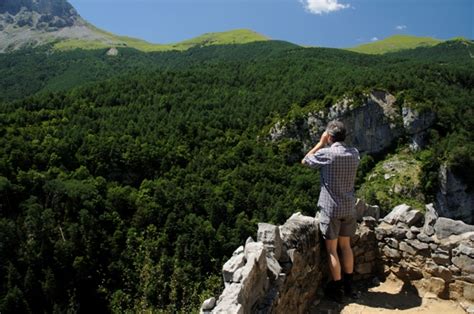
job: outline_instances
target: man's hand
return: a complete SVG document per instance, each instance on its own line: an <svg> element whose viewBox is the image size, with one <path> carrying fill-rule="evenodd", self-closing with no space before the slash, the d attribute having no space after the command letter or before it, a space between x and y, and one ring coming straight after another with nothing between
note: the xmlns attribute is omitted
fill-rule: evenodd
<svg viewBox="0 0 474 314"><path fill-rule="evenodd" d="M320 143L324 146L328 144L329 142L330 136L327 132L326 130L321 136L320 141Z"/></svg>
<svg viewBox="0 0 474 314"><path fill-rule="evenodd" d="M317 151L325 146L329 143L330 139L330 135L325 131L321 136L320 141L305 155L307 156L314 155ZM301 162L303 164L305 164L304 158Z"/></svg>

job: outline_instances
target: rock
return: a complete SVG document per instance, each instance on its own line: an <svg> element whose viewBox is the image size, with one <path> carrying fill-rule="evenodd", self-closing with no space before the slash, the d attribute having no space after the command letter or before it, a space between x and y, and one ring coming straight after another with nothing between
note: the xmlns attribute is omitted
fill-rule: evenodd
<svg viewBox="0 0 474 314"><path fill-rule="evenodd" d="M369 228L370 229L374 229L376 227L377 223L377 222L376 218L370 216L366 216L362 218L362 225Z"/></svg>
<svg viewBox="0 0 474 314"><path fill-rule="evenodd" d="M266 262L268 270L268 274L271 279L272 280L276 280L278 279L281 272L282 268L279 264L275 257L274 257L271 255L266 257Z"/></svg>
<svg viewBox="0 0 474 314"><path fill-rule="evenodd" d="M212 297L204 301L201 307L201 310L204 311L208 311L212 310L215 306L216 302L216 298L214 297Z"/></svg>
<svg viewBox="0 0 474 314"><path fill-rule="evenodd" d="M410 231L409 230L406 234L406 238L409 239L415 239L416 237L417 236Z"/></svg>
<svg viewBox="0 0 474 314"><path fill-rule="evenodd" d="M445 289L445 282L443 279L435 277L430 277L432 278L425 278L421 279L419 284L419 288L426 293L432 293L439 297L441 296Z"/></svg>
<svg viewBox="0 0 474 314"><path fill-rule="evenodd" d="M461 243L457 248L453 249L453 255L456 256L463 254L472 258L474 258L474 247L464 244L466 243Z"/></svg>
<svg viewBox="0 0 474 314"><path fill-rule="evenodd" d="M392 238L386 238L385 241L389 247L390 246L391 248L398 249L399 247L399 243L396 239Z"/></svg>
<svg viewBox="0 0 474 314"><path fill-rule="evenodd" d="M358 221L361 221L362 217L364 217L368 206L367 205L362 199L357 198L356 202L355 207L357 218Z"/></svg>
<svg viewBox="0 0 474 314"><path fill-rule="evenodd" d="M263 242L263 243L268 253L273 253L276 260L279 260L281 256L283 242L282 241L279 228L277 226L265 223L258 223L257 241Z"/></svg>
<svg viewBox="0 0 474 314"><path fill-rule="evenodd" d="M244 310L241 304L239 304L242 285L240 284L232 283L226 287L220 296L216 306L212 311L212 313L233 313L244 314Z"/></svg>
<svg viewBox="0 0 474 314"><path fill-rule="evenodd" d="M234 256L244 253L244 246L242 246L238 247L233 253L233 257Z"/></svg>
<svg viewBox="0 0 474 314"><path fill-rule="evenodd" d="M394 225L400 222L406 224L407 226L411 226L416 224L422 219L423 215L417 210L412 210L411 207L405 204L396 206L387 216L386 215L383 219L386 223Z"/></svg>
<svg viewBox="0 0 474 314"><path fill-rule="evenodd" d="M423 233L421 233L416 236L416 238L420 241L426 243L434 243L434 239L430 237Z"/></svg>
<svg viewBox="0 0 474 314"><path fill-rule="evenodd" d="M254 243L255 242L253 238L252 237L248 237L245 243L245 245L249 244L250 243Z"/></svg>
<svg viewBox="0 0 474 314"><path fill-rule="evenodd" d="M110 48L106 53L107 56L118 56L119 52L117 48L113 47L114 48Z"/></svg>
<svg viewBox="0 0 474 314"><path fill-rule="evenodd" d="M427 204L425 207L426 210L424 220L424 225L422 230L427 236L431 236L435 233L434 228L434 226L438 218L438 215L433 205L434 204Z"/></svg>
<svg viewBox="0 0 474 314"><path fill-rule="evenodd" d="M474 259L468 256L464 255L458 255L460 256L455 256L451 259L453 264L464 272L469 273L474 273Z"/></svg>
<svg viewBox="0 0 474 314"><path fill-rule="evenodd" d="M415 235L419 234L421 231L420 229L414 226L411 226L410 228L410 232L411 232Z"/></svg>
<svg viewBox="0 0 474 314"><path fill-rule="evenodd" d="M406 241L409 245L413 247L419 251L427 250L429 249L429 245L425 243L421 242L417 240L406 240Z"/></svg>
<svg viewBox="0 0 474 314"><path fill-rule="evenodd" d="M438 249L437 249L431 256L434 262L439 265L449 266L451 261L450 259L449 252L444 250Z"/></svg>
<svg viewBox="0 0 474 314"><path fill-rule="evenodd" d="M231 282L235 280L233 280L234 274L237 270L245 265L245 256L243 252L241 254L237 255L233 255L224 265L222 269L222 271L223 277L225 282Z"/></svg>
<svg viewBox="0 0 474 314"><path fill-rule="evenodd" d="M452 172L446 165L441 165L439 172L439 190L436 196L436 208L440 216L463 221L469 224L474 224L474 190L469 188L466 184L463 183L461 179Z"/></svg>
<svg viewBox="0 0 474 314"><path fill-rule="evenodd" d="M438 239L443 239L453 235L458 235L469 232L474 232L474 225L469 225L459 220L454 220L443 217L439 217L434 226L435 233Z"/></svg>
<svg viewBox="0 0 474 314"><path fill-rule="evenodd" d="M393 259L397 259L401 258L400 252L396 249L391 248L388 246L384 246L382 250L383 254L388 257Z"/></svg>
<svg viewBox="0 0 474 314"><path fill-rule="evenodd" d="M407 133L413 135L421 132L427 129L432 126L435 121L436 117L435 113L432 111L425 111L421 113L418 111L405 106L402 109L403 125Z"/></svg>
<svg viewBox="0 0 474 314"><path fill-rule="evenodd" d="M412 255L414 255L418 252L416 250L405 242L400 242L399 248L401 251L406 252Z"/></svg>

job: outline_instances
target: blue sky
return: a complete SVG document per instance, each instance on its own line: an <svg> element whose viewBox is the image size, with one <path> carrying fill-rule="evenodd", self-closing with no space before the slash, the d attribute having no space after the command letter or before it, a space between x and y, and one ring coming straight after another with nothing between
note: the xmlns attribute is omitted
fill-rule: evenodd
<svg viewBox="0 0 474 314"><path fill-rule="evenodd" d="M303 45L343 48L382 39L395 34L406 34L447 39L459 36L474 39L474 0L68 0L84 18L98 27L117 34L140 38L155 43L173 43L192 38L207 32L218 32L243 28L251 29L274 39L284 40Z"/></svg>

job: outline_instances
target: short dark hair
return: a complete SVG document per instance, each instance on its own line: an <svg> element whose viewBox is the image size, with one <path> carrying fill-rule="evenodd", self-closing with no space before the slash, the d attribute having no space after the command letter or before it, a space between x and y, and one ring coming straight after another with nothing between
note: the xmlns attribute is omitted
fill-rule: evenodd
<svg viewBox="0 0 474 314"><path fill-rule="evenodd" d="M334 142L340 142L345 140L346 136L346 129L344 124L340 121L335 120L330 122L329 122L326 129L327 133L332 137Z"/></svg>

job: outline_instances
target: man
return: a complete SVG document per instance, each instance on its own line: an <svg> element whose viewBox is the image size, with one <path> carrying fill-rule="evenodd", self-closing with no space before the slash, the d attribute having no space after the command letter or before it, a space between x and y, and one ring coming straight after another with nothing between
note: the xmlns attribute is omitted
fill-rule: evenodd
<svg viewBox="0 0 474 314"><path fill-rule="evenodd" d="M325 243L328 254L328 259L332 280L328 284L325 291L327 296L337 302L342 303L343 292L347 296L354 298L358 296L352 290L352 280L354 264L354 260L350 242L351 237L355 234L356 226L356 220L354 186L357 168L360 160L358 150L345 144L346 129L343 123L339 121L330 121L319 142L307 154L302 161L303 164L320 170L321 180L321 190L318 203L320 210L320 227ZM342 266L343 276L341 272L341 263L337 251L338 245L342 254Z"/></svg>

